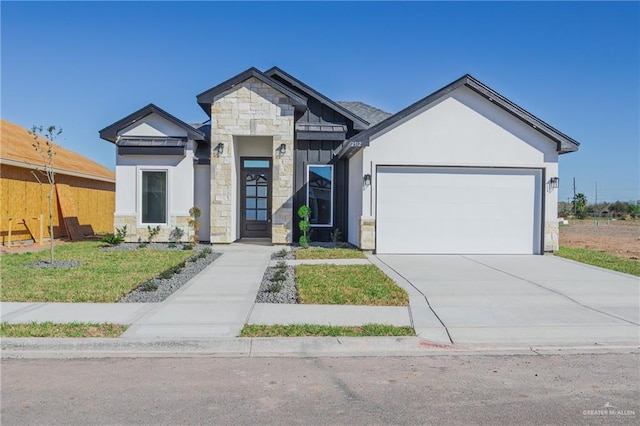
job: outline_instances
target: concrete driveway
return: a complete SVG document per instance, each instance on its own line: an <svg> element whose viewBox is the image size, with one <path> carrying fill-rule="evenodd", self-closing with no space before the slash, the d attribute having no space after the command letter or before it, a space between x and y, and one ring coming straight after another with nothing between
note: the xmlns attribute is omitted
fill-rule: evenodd
<svg viewBox="0 0 640 426"><path fill-rule="evenodd" d="M640 280L636 277L586 265L549 255L544 256L414 255L380 255L376 258L386 264L410 290L412 314L424 309L425 302L433 318L424 315L417 317L416 332L425 338L438 335L434 322L434 316L455 344L494 344L507 345L540 344L559 345L638 344L640 340Z"/></svg>

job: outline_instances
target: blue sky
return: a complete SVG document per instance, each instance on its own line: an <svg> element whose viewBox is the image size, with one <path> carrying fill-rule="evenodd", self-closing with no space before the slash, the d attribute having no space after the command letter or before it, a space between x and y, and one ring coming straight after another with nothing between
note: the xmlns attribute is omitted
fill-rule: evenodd
<svg viewBox="0 0 640 426"><path fill-rule="evenodd" d="M511 3L410 2L406 3L333 3L103 2L1 2L1 117L23 126L55 124L64 127L62 145L113 169L115 162L115 146L98 138L98 130L151 102L190 123L208 119L197 104L194 96L252 66L265 70L275 64L335 100L360 100L393 113L400 110L468 72L525 109L582 143L579 152L560 157L560 201L572 196L571 180L575 176L578 188L593 202L596 181L599 200L639 199L640 127L640 3L553 2Z"/></svg>

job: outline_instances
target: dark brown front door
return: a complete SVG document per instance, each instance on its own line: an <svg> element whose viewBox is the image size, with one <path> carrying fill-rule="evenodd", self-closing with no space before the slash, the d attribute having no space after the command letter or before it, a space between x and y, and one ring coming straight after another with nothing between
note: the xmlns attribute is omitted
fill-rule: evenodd
<svg viewBox="0 0 640 426"><path fill-rule="evenodd" d="M246 238L271 238L271 159L267 158L258 158L244 157L240 159L242 164L240 181L241 187L241 237Z"/></svg>

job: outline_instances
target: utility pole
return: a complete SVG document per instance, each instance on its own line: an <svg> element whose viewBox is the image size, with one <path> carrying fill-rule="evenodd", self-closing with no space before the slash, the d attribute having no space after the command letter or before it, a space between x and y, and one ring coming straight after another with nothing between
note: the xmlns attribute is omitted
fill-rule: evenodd
<svg viewBox="0 0 640 426"><path fill-rule="evenodd" d="M599 210L598 208L598 184L596 180L595 185L595 205L596 209ZM597 215L600 216L599 211L598 212L597 210Z"/></svg>
<svg viewBox="0 0 640 426"><path fill-rule="evenodd" d="M573 213L575 217L577 213L576 206L576 186L575 177L573 177Z"/></svg>

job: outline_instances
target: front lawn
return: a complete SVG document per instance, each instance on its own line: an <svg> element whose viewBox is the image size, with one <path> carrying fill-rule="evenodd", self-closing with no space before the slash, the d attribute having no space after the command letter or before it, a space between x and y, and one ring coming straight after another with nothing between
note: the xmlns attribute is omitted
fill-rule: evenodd
<svg viewBox="0 0 640 426"><path fill-rule="evenodd" d="M640 276L640 261L636 260L623 258L606 253L588 249L564 247L560 247L559 251L555 254L561 257L577 261L583 263L633 275Z"/></svg>
<svg viewBox="0 0 640 426"><path fill-rule="evenodd" d="M0 337L69 337L73 338L88 337L118 337L128 329L127 325L112 324L106 323L101 324L89 323L76 323L57 324L49 322L22 324L9 324L5 322L0 323Z"/></svg>
<svg viewBox="0 0 640 426"><path fill-rule="evenodd" d="M410 327L402 327L380 324L367 324L360 326L336 326L301 324L295 324L293 325L247 325L240 331L240 337L315 337L338 336L360 337L369 336L415 336L415 331Z"/></svg>
<svg viewBox="0 0 640 426"><path fill-rule="evenodd" d="M145 249L121 251L105 251L100 248L101 243L93 241L81 241L55 247L55 261L75 260L80 262L79 266L68 268L36 268L29 266L40 260L48 260L48 252L16 254L2 255L2 284L0 288L0 301L10 302L114 302L144 282L185 261L194 251L177 250L173 251Z"/></svg>
<svg viewBox="0 0 640 426"><path fill-rule="evenodd" d="M305 248L307 249L298 248L295 252L296 259L366 259L364 253L357 249L341 248Z"/></svg>
<svg viewBox="0 0 640 426"><path fill-rule="evenodd" d="M374 265L343 265L322 264L318 265L295 265L295 273L300 303L309 304L365 305L404 306L408 305L408 294L390 278Z"/></svg>

